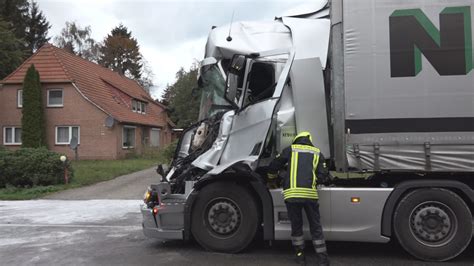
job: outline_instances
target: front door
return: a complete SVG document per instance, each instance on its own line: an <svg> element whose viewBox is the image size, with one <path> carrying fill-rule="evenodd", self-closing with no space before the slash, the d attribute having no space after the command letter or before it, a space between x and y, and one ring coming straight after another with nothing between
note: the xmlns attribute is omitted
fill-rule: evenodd
<svg viewBox="0 0 474 266"><path fill-rule="evenodd" d="M273 116L276 106L279 101L282 91L288 79L292 63L293 63L294 53L288 53L283 56L280 54L267 55L252 59L248 61L242 92L236 100L239 109L236 113L233 119L231 131L220 162L221 165L230 165L237 162L243 161L254 167L251 163L255 162L258 158L263 148L265 140L273 120Z"/></svg>

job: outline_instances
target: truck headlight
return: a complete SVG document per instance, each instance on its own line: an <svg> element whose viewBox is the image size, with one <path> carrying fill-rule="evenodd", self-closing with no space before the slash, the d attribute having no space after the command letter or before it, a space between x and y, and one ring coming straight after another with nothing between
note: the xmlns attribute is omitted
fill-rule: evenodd
<svg viewBox="0 0 474 266"><path fill-rule="evenodd" d="M148 187L144 194L144 202L148 207L152 207L158 204L158 196L156 191L149 187Z"/></svg>
<svg viewBox="0 0 474 266"><path fill-rule="evenodd" d="M150 189L147 189L144 195L144 203L148 203L150 201L151 197L151 193Z"/></svg>

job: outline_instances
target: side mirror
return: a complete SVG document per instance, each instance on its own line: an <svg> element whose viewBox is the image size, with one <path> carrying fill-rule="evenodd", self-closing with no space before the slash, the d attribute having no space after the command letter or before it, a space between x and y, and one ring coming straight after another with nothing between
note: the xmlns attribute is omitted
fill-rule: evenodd
<svg viewBox="0 0 474 266"><path fill-rule="evenodd" d="M243 55L234 55L230 66L229 69L229 73L235 74L240 76L244 71L245 69L246 57Z"/></svg>
<svg viewBox="0 0 474 266"><path fill-rule="evenodd" d="M229 72L229 74L227 77L226 87L225 96L226 100L236 107L236 99L238 87L238 82L239 76Z"/></svg>
<svg viewBox="0 0 474 266"><path fill-rule="evenodd" d="M243 82L245 71L247 57L243 55L234 55L234 56L228 70L228 74L227 78L225 96L226 100L236 107L238 107L237 105L238 99L236 99L238 90L238 88L243 86Z"/></svg>

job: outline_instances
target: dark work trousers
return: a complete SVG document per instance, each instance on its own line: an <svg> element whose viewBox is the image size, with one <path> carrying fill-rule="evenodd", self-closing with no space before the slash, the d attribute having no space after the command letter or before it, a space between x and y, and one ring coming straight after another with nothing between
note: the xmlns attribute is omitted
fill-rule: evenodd
<svg viewBox="0 0 474 266"><path fill-rule="evenodd" d="M290 220L291 224L292 234L292 243L298 251L304 249L303 226L303 221L302 210L304 209L308 219L312 238L312 242L315 250L319 258L324 261L328 261L327 255L327 251L320 220L319 204L317 200L302 200L298 201L285 201L288 212L288 216Z"/></svg>

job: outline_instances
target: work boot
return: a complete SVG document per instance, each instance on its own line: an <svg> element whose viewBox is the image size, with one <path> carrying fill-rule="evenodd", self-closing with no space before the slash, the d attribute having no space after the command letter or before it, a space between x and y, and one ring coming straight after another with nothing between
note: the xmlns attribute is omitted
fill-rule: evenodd
<svg viewBox="0 0 474 266"><path fill-rule="evenodd" d="M318 254L317 255L317 265L322 266L330 266L330 262L328 256L328 254L326 253L320 253Z"/></svg>
<svg viewBox="0 0 474 266"><path fill-rule="evenodd" d="M329 266L330 264L327 251L326 244L324 239L315 239L313 240L313 244L317 257L317 265L325 266Z"/></svg>
<svg viewBox="0 0 474 266"><path fill-rule="evenodd" d="M306 261L304 251L300 250L296 252L296 257L295 259L298 264L302 266L306 266Z"/></svg>
<svg viewBox="0 0 474 266"><path fill-rule="evenodd" d="M298 264L302 265L306 265L306 262L304 252L305 244L303 235L299 236L292 236L292 244L295 249L296 253L296 257L295 259Z"/></svg>

